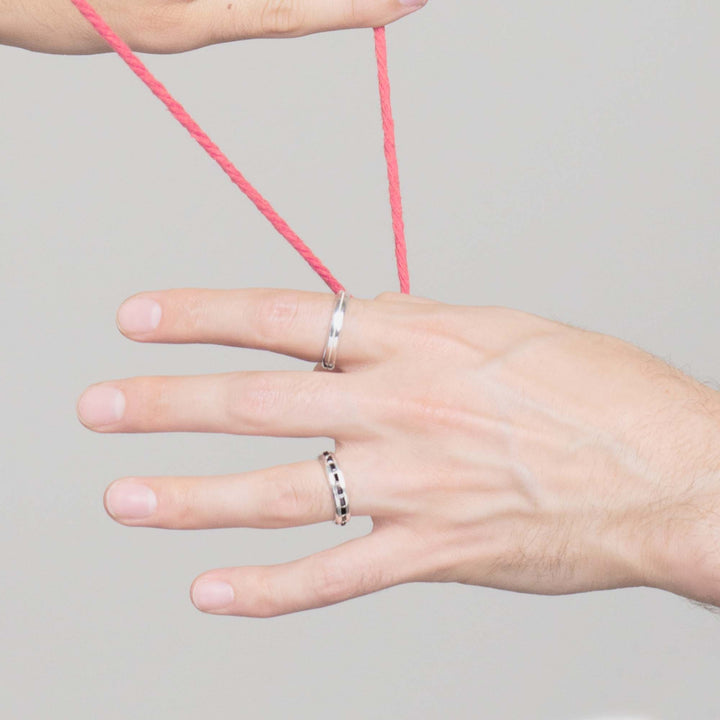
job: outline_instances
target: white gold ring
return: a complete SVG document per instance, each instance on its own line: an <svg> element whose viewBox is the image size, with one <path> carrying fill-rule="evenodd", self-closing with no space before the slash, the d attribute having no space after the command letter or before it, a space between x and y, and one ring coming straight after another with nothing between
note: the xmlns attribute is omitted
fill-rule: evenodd
<svg viewBox="0 0 720 720"><path fill-rule="evenodd" d="M332 494L335 507L335 516L334 520L336 524L344 526L349 520L351 516L349 502L343 473L339 469L335 456L332 452L326 451L319 456L319 460L322 462Z"/></svg>
<svg viewBox="0 0 720 720"><path fill-rule="evenodd" d="M347 296L345 291L340 291L336 296L335 306L331 317L327 339L322 358L322 365L323 369L332 371L335 367L337 359L339 339L343 325L347 304Z"/></svg>

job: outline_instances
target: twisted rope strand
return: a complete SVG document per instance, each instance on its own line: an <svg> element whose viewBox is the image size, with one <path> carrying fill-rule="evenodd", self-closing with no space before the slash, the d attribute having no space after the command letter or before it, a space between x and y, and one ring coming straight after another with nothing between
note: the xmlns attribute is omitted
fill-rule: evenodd
<svg viewBox="0 0 720 720"><path fill-rule="evenodd" d="M248 182L242 174L171 94L86 0L70 0L98 33L140 79L167 108L170 112L226 174L331 289L335 294L344 288L329 270L258 191ZM381 101L381 108L385 138L385 152L388 168L393 226L396 242L396 256L402 292L408 292L407 263L403 228L393 124L390 103L384 28L375 28L377 62Z"/></svg>
<svg viewBox="0 0 720 720"><path fill-rule="evenodd" d="M402 293L409 293L410 289L402 205L395 139L394 124L391 107L389 79L388 74L385 27L374 28L375 47L378 71L378 80L384 138L384 147L387 169L392 220L395 243L395 253L396 265Z"/></svg>

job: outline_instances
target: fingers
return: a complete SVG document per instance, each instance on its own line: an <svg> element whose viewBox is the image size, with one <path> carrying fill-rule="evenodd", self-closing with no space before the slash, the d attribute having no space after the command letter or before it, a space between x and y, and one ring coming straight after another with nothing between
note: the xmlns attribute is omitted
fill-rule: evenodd
<svg viewBox="0 0 720 720"><path fill-rule="evenodd" d="M191 5L191 11L195 13L200 22L204 22L215 31L210 42L220 42L257 37L292 37L330 30L381 26L388 24L422 7L427 0L254 0L216 3L205 0Z"/></svg>
<svg viewBox="0 0 720 720"><path fill-rule="evenodd" d="M335 506L330 488L320 461L318 459L233 475L214 477L167 477L123 478L112 483L106 491L104 501L107 512L117 521L126 525L178 529L200 529L234 527L273 528L292 527L334 520ZM365 501L361 490L345 472L346 489L352 515L368 515L374 510Z"/></svg>
<svg viewBox="0 0 720 720"><path fill-rule="evenodd" d="M79 419L86 427L99 432L165 432L172 431L205 432L294 437L358 437L362 434L359 409L360 399L351 389L350 375L303 372L244 372L192 377L141 377L98 384L87 389L79 399L77 409Z"/></svg>
<svg viewBox="0 0 720 720"><path fill-rule="evenodd" d="M351 540L336 547L299 560L274 566L231 568L212 570L197 578L191 588L191 599L198 609L216 614L258 617L270 617L298 611L326 606L415 579L419 564L409 540L398 526L385 526L361 538Z"/></svg>
<svg viewBox="0 0 720 720"><path fill-rule="evenodd" d="M407 303L424 304L441 305L438 301L420 296L388 291L384 291L375 297L375 301L383 303Z"/></svg>
<svg viewBox="0 0 720 720"><path fill-rule="evenodd" d="M118 327L126 336L137 341L171 343L208 343L268 350L315 362L321 359L327 338L331 316L335 303L334 294L284 290L256 289L227 290L180 289L145 293L130 297L119 309L117 319ZM367 308L372 304L358 298L349 298L338 350L338 368L371 362L383 355L385 329Z"/></svg>

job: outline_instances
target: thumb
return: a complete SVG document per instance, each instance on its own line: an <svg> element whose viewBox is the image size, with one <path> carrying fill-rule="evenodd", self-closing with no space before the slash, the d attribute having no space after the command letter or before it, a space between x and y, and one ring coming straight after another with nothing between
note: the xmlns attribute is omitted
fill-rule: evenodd
<svg viewBox="0 0 720 720"><path fill-rule="evenodd" d="M294 37L331 30L368 27L377 27L391 23L419 9L426 4L427 0L211 0L194 4L197 12L213 16L210 26L216 34L209 42L223 42L248 38L260 38Z"/></svg>

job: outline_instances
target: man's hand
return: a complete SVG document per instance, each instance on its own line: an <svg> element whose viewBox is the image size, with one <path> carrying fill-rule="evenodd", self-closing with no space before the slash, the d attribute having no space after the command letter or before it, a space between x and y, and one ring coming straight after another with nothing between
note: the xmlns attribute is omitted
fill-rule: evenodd
<svg viewBox="0 0 720 720"><path fill-rule="evenodd" d="M506 308L458 307L389 293L375 300L350 299L339 348L337 372L240 372L206 376L127 378L92 386L77 407L84 425L108 433L188 431L335 439L337 462L343 471L353 516L371 516L373 532L305 558L278 565L219 568L205 573L193 584L192 599L201 610L230 615L269 616L322 606L409 581L451 581L532 593L557 594L642 585L667 589L699 601L720 604L720 396L713 390L627 342ZM130 477L112 483L105 496L107 511L122 524L165 528L290 527L333 520L335 508L321 464L312 460L218 477ZM228 291L191 289L144 293L122 305L117 324L130 339L155 343L212 343L264 349L318 362L334 304L333 295L256 289Z"/></svg>
<svg viewBox="0 0 720 720"><path fill-rule="evenodd" d="M118 34L136 51L158 53L180 52L211 44L257 37L293 37L329 30L378 26L390 23L423 6L427 0L127 0L120 2L109 0L96 0L92 5ZM104 52L109 49L69 0L0 0L0 43L48 53L84 54Z"/></svg>

